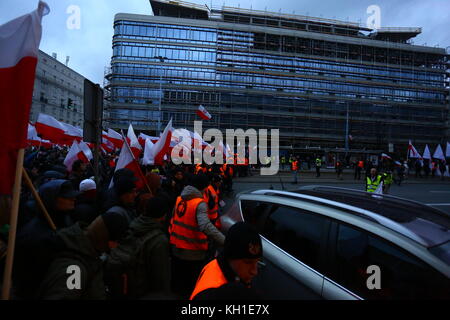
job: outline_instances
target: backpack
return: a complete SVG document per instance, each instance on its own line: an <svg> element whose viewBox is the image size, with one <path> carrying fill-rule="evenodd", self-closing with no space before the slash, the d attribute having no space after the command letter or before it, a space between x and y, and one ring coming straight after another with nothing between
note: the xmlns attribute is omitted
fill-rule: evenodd
<svg viewBox="0 0 450 320"><path fill-rule="evenodd" d="M119 246L111 250L105 265L105 282L108 287L109 298L114 299L137 299L145 294L148 286L146 278L149 271L145 265L144 246L148 244L153 239L160 235L164 235L163 230L155 229L148 233L143 237L135 237L132 233L120 242Z"/></svg>

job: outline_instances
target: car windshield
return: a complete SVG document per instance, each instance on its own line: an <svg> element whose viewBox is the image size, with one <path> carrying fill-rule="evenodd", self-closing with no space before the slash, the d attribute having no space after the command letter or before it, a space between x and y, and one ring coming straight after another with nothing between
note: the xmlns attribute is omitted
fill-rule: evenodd
<svg viewBox="0 0 450 320"><path fill-rule="evenodd" d="M445 262L448 265L450 265L450 241L447 242L438 246L433 247L429 249L429 251L441 260Z"/></svg>

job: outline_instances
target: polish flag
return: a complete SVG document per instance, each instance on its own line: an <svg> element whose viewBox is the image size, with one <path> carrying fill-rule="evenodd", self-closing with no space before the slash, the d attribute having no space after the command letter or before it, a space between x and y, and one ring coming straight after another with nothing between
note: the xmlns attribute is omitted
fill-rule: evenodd
<svg viewBox="0 0 450 320"><path fill-rule="evenodd" d="M107 139L113 143L115 147L120 148L122 148L123 142L122 136L118 133L112 129L108 129L107 138Z"/></svg>
<svg viewBox="0 0 450 320"><path fill-rule="evenodd" d="M43 138L51 141L55 143L63 143L67 138L66 134L66 130L65 126L53 117L42 113L40 113L36 122L35 125L37 133Z"/></svg>
<svg viewBox="0 0 450 320"><path fill-rule="evenodd" d="M445 157L442 149L440 145L439 144L436 148L436 149L433 155L433 158L438 159L445 161Z"/></svg>
<svg viewBox="0 0 450 320"><path fill-rule="evenodd" d="M88 159L81 148L76 140L74 140L72 145L63 163L67 168L70 173L72 170L73 163L77 160L81 160L86 163L89 163Z"/></svg>
<svg viewBox="0 0 450 320"><path fill-rule="evenodd" d="M448 142L447 141L446 150L446 157L449 158L450 158L450 143Z"/></svg>
<svg viewBox="0 0 450 320"><path fill-rule="evenodd" d="M142 164L145 165L154 165L154 155L153 151L154 147L154 143L149 139L148 138L145 140L145 144L144 155L142 160Z"/></svg>
<svg viewBox="0 0 450 320"><path fill-rule="evenodd" d="M424 151L423 155L423 159L425 159L429 160L429 167L431 170L432 166L432 162L431 160L432 160L430 152L428 145L426 145Z"/></svg>
<svg viewBox="0 0 450 320"><path fill-rule="evenodd" d="M197 110L197 114L201 119L206 120L210 120L212 117L210 113L201 105L200 105Z"/></svg>
<svg viewBox="0 0 450 320"><path fill-rule="evenodd" d="M139 143L140 141L141 146L145 147L146 139L150 139L150 140L153 144L157 142L159 139L159 137L150 136L146 135L147 134L140 133L138 137Z"/></svg>
<svg viewBox="0 0 450 320"><path fill-rule="evenodd" d="M130 123L127 134L127 140L135 158L135 159L139 159L139 157L142 151L142 148L136 135L134 131L131 123Z"/></svg>
<svg viewBox="0 0 450 320"><path fill-rule="evenodd" d="M35 146L42 146L46 148L50 148L52 145L52 143L48 140L44 140L39 137L35 128L32 124L28 124L28 133L27 137L28 145Z"/></svg>
<svg viewBox="0 0 450 320"><path fill-rule="evenodd" d="M91 149L86 142L82 141L81 140L78 144L80 149L84 154L88 161L92 160L93 159L93 155Z"/></svg>
<svg viewBox="0 0 450 320"><path fill-rule="evenodd" d="M72 143L73 140L77 140L75 141L80 142L83 138L83 131L82 129L69 124L60 122L63 127L64 127L65 131L64 136L65 134L65 141L69 142L69 144Z"/></svg>
<svg viewBox="0 0 450 320"><path fill-rule="evenodd" d="M126 141L124 141L116 166L115 171L124 168L130 169L138 180L135 183L137 188L140 189L144 187L145 183L143 179L143 176L138 163L134 157L130 147ZM110 188L113 186L113 182L111 179Z"/></svg>
<svg viewBox="0 0 450 320"><path fill-rule="evenodd" d="M172 118L167 125L160 138L159 139L155 144L152 150L153 157L154 161L154 164L158 165L162 165L163 163L164 157L169 151L169 149L171 145L171 138L173 129L172 126Z"/></svg>
<svg viewBox="0 0 450 320"><path fill-rule="evenodd" d="M410 139L408 147L408 157L411 158L419 158L420 156L420 155L412 144Z"/></svg>
<svg viewBox="0 0 450 320"><path fill-rule="evenodd" d="M388 159L392 160L392 158L388 155L384 153L382 153L381 157L382 155L382 159Z"/></svg>
<svg viewBox="0 0 450 320"><path fill-rule="evenodd" d="M0 153L0 194L11 195L15 177L15 172L18 150L27 146L27 131L29 115L32 102L32 97L39 46L42 32L41 20L43 16L49 13L49 7L43 2L39 2L38 8L34 11L19 17L0 26L0 110L3 120L0 129L0 139L2 146Z"/></svg>

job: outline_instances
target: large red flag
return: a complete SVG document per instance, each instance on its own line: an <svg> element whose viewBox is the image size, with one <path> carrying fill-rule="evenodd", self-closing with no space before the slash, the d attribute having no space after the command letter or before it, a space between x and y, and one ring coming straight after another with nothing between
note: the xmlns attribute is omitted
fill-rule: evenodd
<svg viewBox="0 0 450 320"><path fill-rule="evenodd" d="M42 30L41 21L43 16L50 12L48 7L44 2L39 2L39 6L35 11L17 18L0 26L0 112L3 120L0 129L0 140L2 144L0 151L0 194L11 194L14 181L15 169L18 149L25 148L27 144L27 129L31 105L37 59Z"/></svg>

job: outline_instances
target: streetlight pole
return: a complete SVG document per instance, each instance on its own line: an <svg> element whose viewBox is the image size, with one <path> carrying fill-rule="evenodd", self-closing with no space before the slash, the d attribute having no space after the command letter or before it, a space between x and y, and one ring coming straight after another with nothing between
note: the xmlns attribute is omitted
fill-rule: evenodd
<svg viewBox="0 0 450 320"><path fill-rule="evenodd" d="M349 150L349 116L349 106L347 101L346 123L345 138L345 145L346 157Z"/></svg>
<svg viewBox="0 0 450 320"><path fill-rule="evenodd" d="M162 87L163 69L163 64L166 58L168 57L157 56L152 57L160 60L161 64L160 84L160 95L158 113L158 135L161 131L161 121L162 113L161 115L162 93Z"/></svg>

